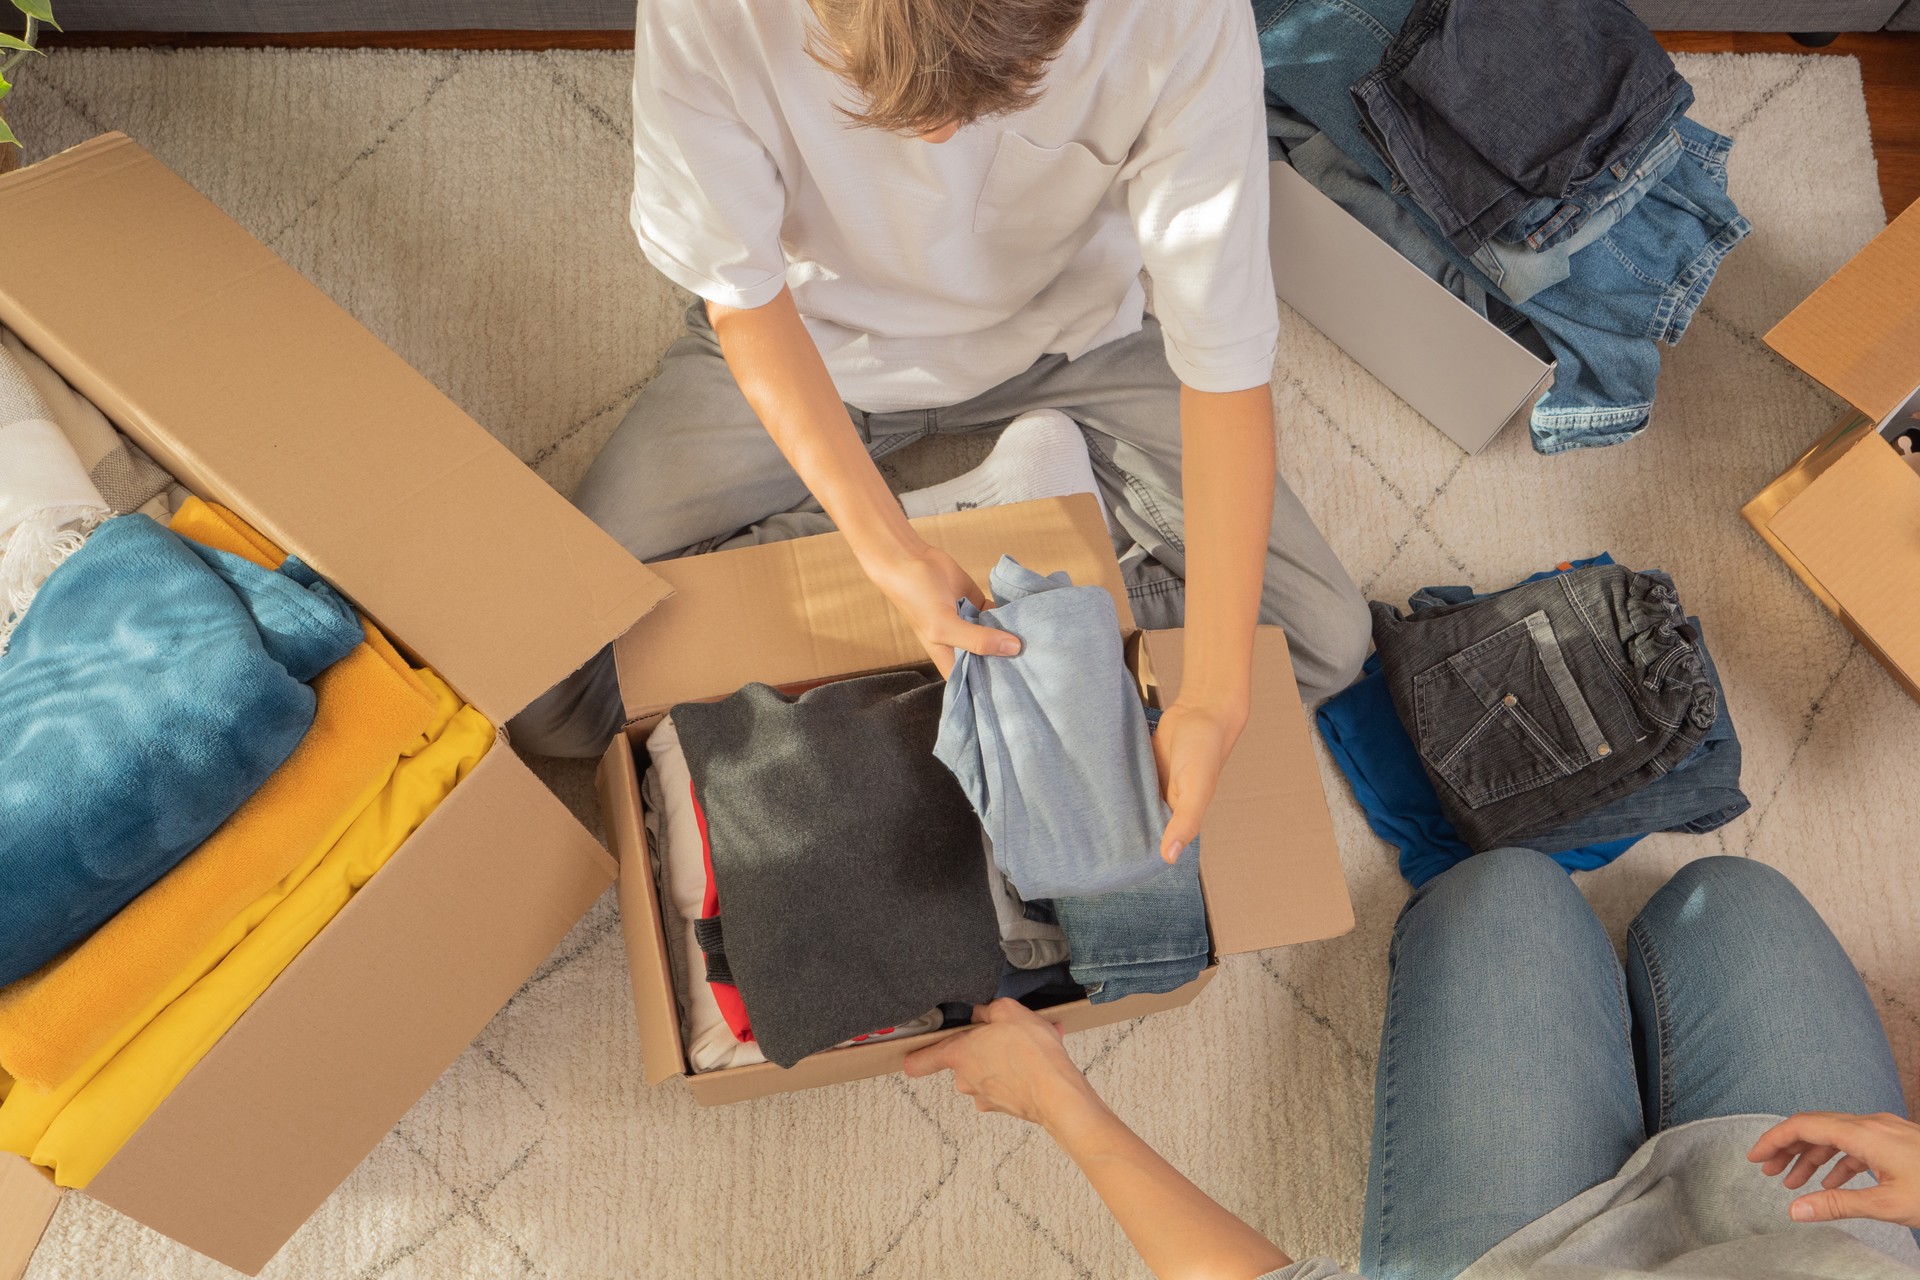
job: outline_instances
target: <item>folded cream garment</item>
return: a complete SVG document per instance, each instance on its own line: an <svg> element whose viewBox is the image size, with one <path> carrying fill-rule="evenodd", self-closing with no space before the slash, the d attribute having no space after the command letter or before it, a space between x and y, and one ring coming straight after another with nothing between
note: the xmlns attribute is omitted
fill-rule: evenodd
<svg viewBox="0 0 1920 1280"><path fill-rule="evenodd" d="M112 513L53 417L52 411L19 360L6 346L0 346L0 652L4 652L13 630L47 577Z"/></svg>
<svg viewBox="0 0 1920 1280"><path fill-rule="evenodd" d="M77 456L83 471L113 514L142 513L164 526L191 494L111 424L105 415L12 333L0 327L0 349L12 357L49 409L51 417Z"/></svg>

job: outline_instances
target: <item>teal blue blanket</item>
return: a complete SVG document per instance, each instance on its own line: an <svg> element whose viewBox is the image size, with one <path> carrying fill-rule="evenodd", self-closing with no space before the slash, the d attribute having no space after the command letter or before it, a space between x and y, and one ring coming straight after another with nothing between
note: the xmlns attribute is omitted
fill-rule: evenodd
<svg viewBox="0 0 1920 1280"><path fill-rule="evenodd" d="M26 975L89 934L193 850L252 794L294 749L312 723L315 696L306 682L360 644L364 633L350 604L294 560L277 572L180 538L143 515L111 519L49 577L0 660L0 985Z"/></svg>

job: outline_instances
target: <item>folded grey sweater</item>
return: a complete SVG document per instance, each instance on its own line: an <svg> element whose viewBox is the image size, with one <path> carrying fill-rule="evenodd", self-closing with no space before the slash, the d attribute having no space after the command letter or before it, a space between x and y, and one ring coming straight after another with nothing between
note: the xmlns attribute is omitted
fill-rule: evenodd
<svg viewBox="0 0 1920 1280"><path fill-rule="evenodd" d="M784 1066L862 1032L904 1022L943 1002L991 1000L1004 962L982 854L980 825L959 785L933 755L944 685L909 671L836 682L791 699L762 684L751 684L718 703L682 703L671 710L706 824L725 953L757 1039L769 1060Z"/></svg>

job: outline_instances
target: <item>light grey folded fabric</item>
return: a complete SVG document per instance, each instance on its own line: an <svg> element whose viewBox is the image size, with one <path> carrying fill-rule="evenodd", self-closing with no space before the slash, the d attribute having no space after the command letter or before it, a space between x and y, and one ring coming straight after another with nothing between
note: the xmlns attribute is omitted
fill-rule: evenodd
<svg viewBox="0 0 1920 1280"><path fill-rule="evenodd" d="M1059 964L1068 959L1068 944L1063 928L1054 921L1028 919L1026 905L1000 870L994 859L991 842L982 837L989 888L992 895L1003 950L1008 964L1017 969L1032 970Z"/></svg>
<svg viewBox="0 0 1920 1280"><path fill-rule="evenodd" d="M1041 576L1004 555L989 577L996 606L982 612L966 600L958 605L962 617L1015 634L1023 648L1014 658L959 654L948 679L935 753L960 782L990 836L995 861L1023 900L1098 895L1142 884L1167 868L1157 850L1169 813L1160 797L1147 720L1133 677L1125 665L1114 600L1098 586L1074 586L1065 572Z"/></svg>

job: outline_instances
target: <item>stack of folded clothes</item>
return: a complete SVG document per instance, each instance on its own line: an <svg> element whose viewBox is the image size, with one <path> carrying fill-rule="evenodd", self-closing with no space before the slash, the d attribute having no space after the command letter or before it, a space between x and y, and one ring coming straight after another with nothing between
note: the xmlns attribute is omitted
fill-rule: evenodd
<svg viewBox="0 0 1920 1280"><path fill-rule="evenodd" d="M1001 605L987 620L1023 635L1021 656L961 664L948 684L906 671L824 684L793 697L753 684L718 702L680 704L650 733L643 796L668 925L688 1063L697 1072L769 1061L788 1067L810 1053L967 1022L974 1004L1002 996L1036 1007L1176 989L1205 968L1210 950L1195 845L1170 867L1156 853L1164 820L1148 735L1157 713L1143 708L1125 669L1111 596L1004 561L991 580Z"/></svg>
<svg viewBox="0 0 1920 1280"><path fill-rule="evenodd" d="M1538 343L1556 363L1553 385L1531 413L1533 447L1545 454L1630 440L1647 426L1660 364L1659 344L1678 342L1727 253L1752 230L1726 193L1729 140L1687 118L1693 91L1644 25L1621 0L1343 0L1340 4L1253 0L1266 74L1271 151L1425 271L1522 341Z"/></svg>
<svg viewBox="0 0 1920 1280"><path fill-rule="evenodd" d="M1697 619L1686 616L1670 577L1657 571L1636 573L1603 556L1559 566L1505 591L1481 596L1466 587L1428 587L1411 598L1408 615L1374 602L1376 651L1361 681L1319 709L1318 724L1374 830L1399 848L1402 873L1416 886L1474 852L1515 844L1543 850L1571 871L1601 866L1653 831L1703 834L1722 827L1749 807L1739 786L1740 747Z"/></svg>
<svg viewBox="0 0 1920 1280"><path fill-rule="evenodd" d="M9 604L10 637L0 663L0 971L0 1147L51 1169L61 1186L85 1186L224 1033L479 761L495 738L493 727L431 671L413 668L376 629L315 574L224 509L178 493L100 419L96 440L69 435L59 447L90 450L106 511L101 519L67 523L68 538L27 597ZM14 472L0 479L0 509L28 510ZM64 458L52 474L89 476ZM151 512L163 500L172 520L164 527ZM8 340L0 359L30 357Z"/></svg>

